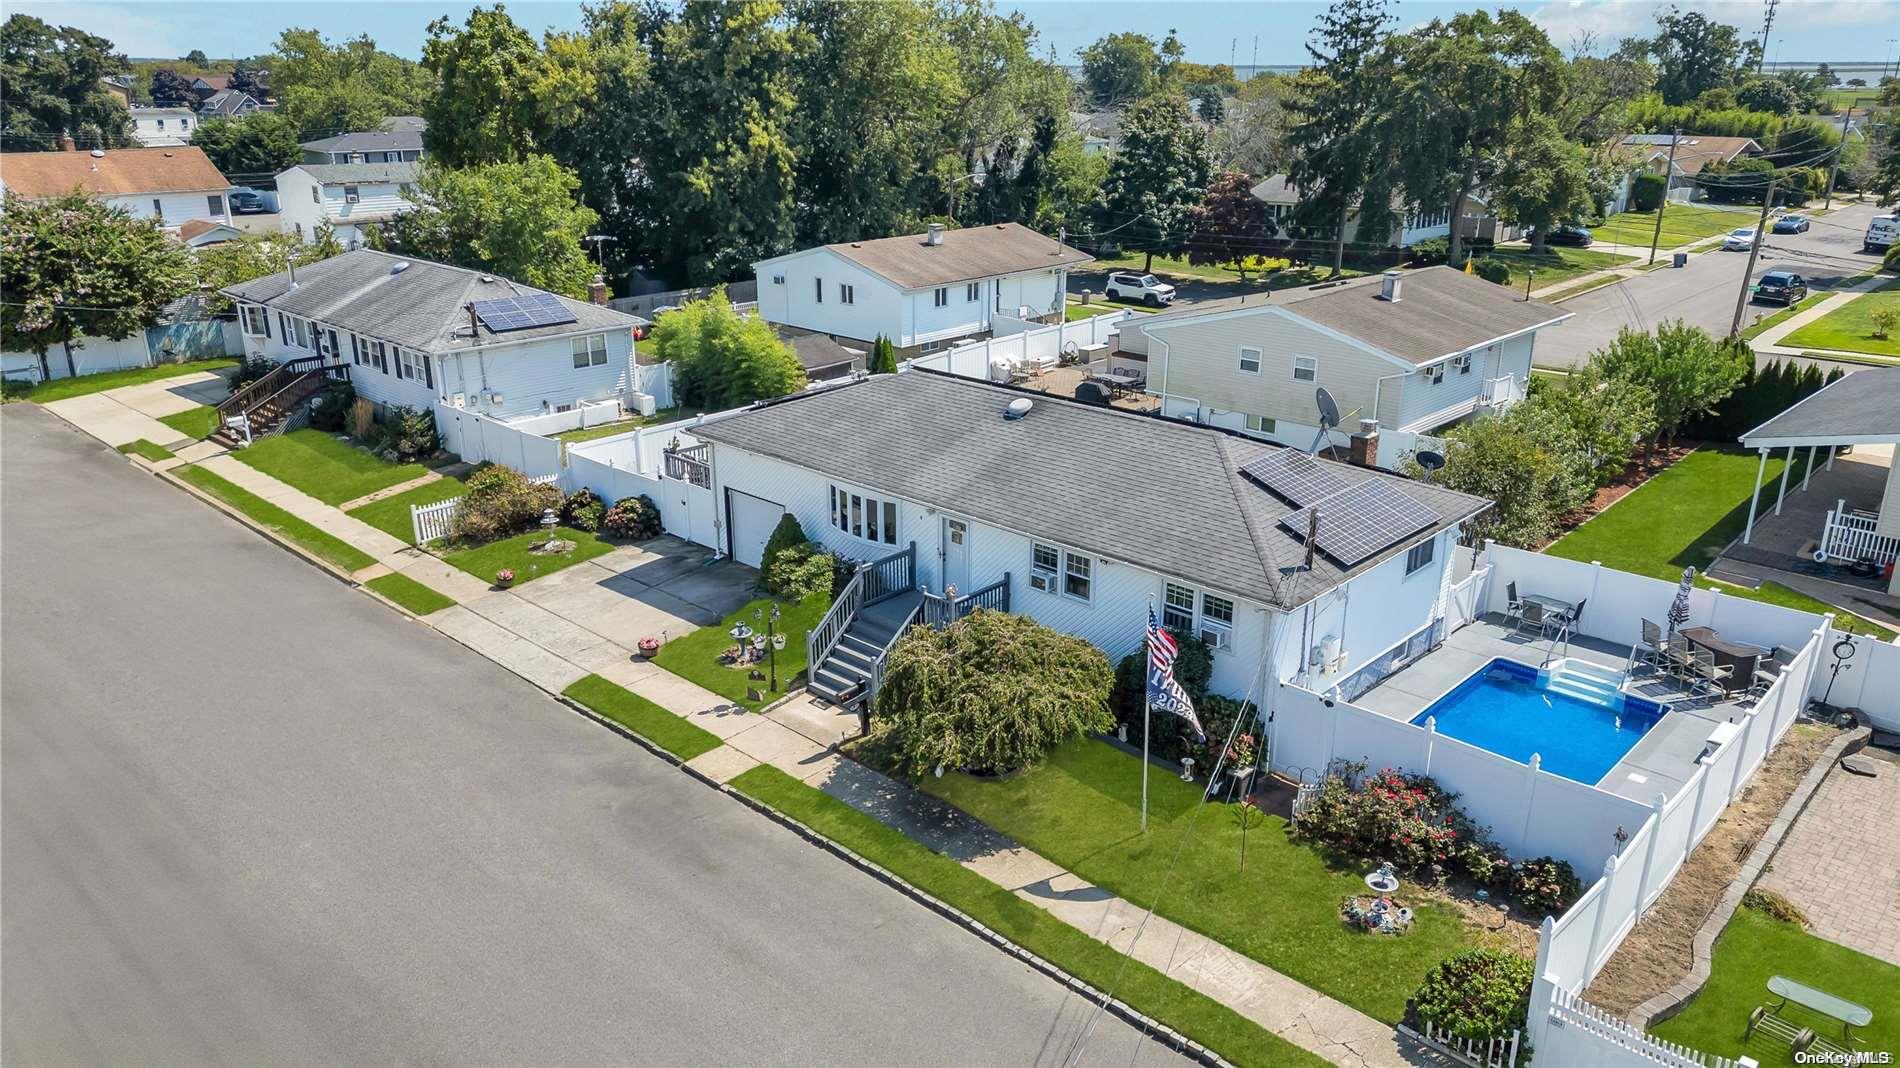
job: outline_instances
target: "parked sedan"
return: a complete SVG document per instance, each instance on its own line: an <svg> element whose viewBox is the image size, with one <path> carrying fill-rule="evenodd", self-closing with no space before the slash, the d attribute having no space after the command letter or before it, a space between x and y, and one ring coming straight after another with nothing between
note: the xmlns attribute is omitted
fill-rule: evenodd
<svg viewBox="0 0 1900 1068"><path fill-rule="evenodd" d="M1811 226L1811 222L1807 217L1799 215L1784 215L1777 219L1771 228L1771 232L1775 234L1795 234L1807 232Z"/></svg>
<svg viewBox="0 0 1900 1068"><path fill-rule="evenodd" d="M240 191L229 194L228 199L231 211L235 214L256 214L268 212L267 204L258 193L246 191Z"/></svg>
<svg viewBox="0 0 1900 1068"><path fill-rule="evenodd" d="M1589 229L1574 223L1565 223L1554 228L1547 234L1545 240L1548 245L1587 247L1593 243L1593 235Z"/></svg>
<svg viewBox="0 0 1900 1068"><path fill-rule="evenodd" d="M1733 230L1723 238L1722 248L1727 251L1748 251L1758 242L1760 235L1757 227L1744 227Z"/></svg>
<svg viewBox="0 0 1900 1068"><path fill-rule="evenodd" d="M1761 301L1773 301L1789 306L1808 297L1808 286L1803 277L1793 271L1777 269L1764 274L1757 284L1754 299Z"/></svg>

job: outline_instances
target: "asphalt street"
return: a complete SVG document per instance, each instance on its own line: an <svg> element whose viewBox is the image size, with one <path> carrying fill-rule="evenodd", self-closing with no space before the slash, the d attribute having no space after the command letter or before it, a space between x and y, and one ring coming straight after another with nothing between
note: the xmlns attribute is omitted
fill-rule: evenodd
<svg viewBox="0 0 1900 1068"><path fill-rule="evenodd" d="M0 706L0 1058L10 1064L221 1063L417 1063L1031 1064L1060 1062L1090 1006L977 938L566 708L487 660L351 590L29 404L0 408ZM1084 1052L1087 1062L1160 1063L1174 1058L1129 1026L1105 1017Z"/></svg>
<svg viewBox="0 0 1900 1068"><path fill-rule="evenodd" d="M1560 305L1574 317L1556 328L1540 332L1532 358L1537 366L1561 369L1587 362L1589 353L1609 343L1623 327L1652 331L1661 322L1678 319L1725 337L1731 325L1738 290L1748 258L1747 253L1716 251L1691 255L1685 268L1664 267L1569 300ZM1879 263L1879 256L1860 252L1862 234L1877 208L1857 203L1812 220L1811 230L1805 234L1768 236L1750 280L1778 267L1795 270L1807 277L1814 292L1836 288L1858 273ZM1780 306L1752 303L1744 310L1744 327L1758 314L1773 314ZM1736 226L1752 225L1754 216L1738 214Z"/></svg>

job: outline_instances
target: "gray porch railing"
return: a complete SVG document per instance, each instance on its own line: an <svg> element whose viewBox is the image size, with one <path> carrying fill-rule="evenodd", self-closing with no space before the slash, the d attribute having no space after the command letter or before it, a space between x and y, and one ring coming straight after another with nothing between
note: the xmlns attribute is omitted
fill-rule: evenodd
<svg viewBox="0 0 1900 1068"><path fill-rule="evenodd" d="M962 618L978 607L999 611L1009 611L1011 574L1006 571L1002 578L969 594L954 599L925 592L921 612L922 622L933 629L943 627Z"/></svg>
<svg viewBox="0 0 1900 1068"><path fill-rule="evenodd" d="M873 561L861 563L824 618L807 633L808 671L815 673L829 656L853 621L863 608L908 591L915 586L915 542L905 549Z"/></svg>
<svg viewBox="0 0 1900 1068"><path fill-rule="evenodd" d="M664 474L668 477L689 482L702 488L711 488L710 448L702 444L663 452Z"/></svg>
<svg viewBox="0 0 1900 1068"><path fill-rule="evenodd" d="M862 572L867 576L865 608L916 588L915 573L916 546L913 541L904 549L862 565Z"/></svg>

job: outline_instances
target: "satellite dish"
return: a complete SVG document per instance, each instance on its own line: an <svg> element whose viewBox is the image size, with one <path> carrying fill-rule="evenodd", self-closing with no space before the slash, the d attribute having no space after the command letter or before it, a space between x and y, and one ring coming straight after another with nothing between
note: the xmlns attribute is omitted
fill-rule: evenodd
<svg viewBox="0 0 1900 1068"><path fill-rule="evenodd" d="M1446 460L1442 454L1431 450L1419 450L1414 455L1414 459L1422 469L1426 472L1425 481L1429 482L1435 474L1445 466Z"/></svg>
<svg viewBox="0 0 1900 1068"><path fill-rule="evenodd" d="M1318 410L1319 430L1309 451L1309 455L1316 455L1323 443L1330 455L1334 447L1330 437L1331 430L1339 425L1341 417L1337 404L1328 390L1324 387L1317 387L1315 397Z"/></svg>

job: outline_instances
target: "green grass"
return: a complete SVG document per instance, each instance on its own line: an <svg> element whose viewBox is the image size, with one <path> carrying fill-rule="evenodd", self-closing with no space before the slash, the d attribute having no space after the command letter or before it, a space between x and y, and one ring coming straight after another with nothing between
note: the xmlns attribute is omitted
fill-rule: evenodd
<svg viewBox="0 0 1900 1068"><path fill-rule="evenodd" d="M466 488L462 480L451 477L445 477L350 510L348 514L397 538L406 543L413 542L413 525L410 512L411 506L422 506L436 503L463 495Z"/></svg>
<svg viewBox="0 0 1900 1068"><path fill-rule="evenodd" d="M1495 249L1486 255L1505 263L1511 270L1509 286L1522 291L1528 272L1534 272L1531 282L1533 289L1553 284L1601 270L1631 264L1635 258L1627 255L1564 247L1550 247L1542 254L1533 254L1529 249L1505 248Z"/></svg>
<svg viewBox="0 0 1900 1068"><path fill-rule="evenodd" d="M118 451L126 454L134 454L154 462L172 458L176 455L168 449L146 439L138 439L134 441L118 446Z"/></svg>
<svg viewBox="0 0 1900 1068"><path fill-rule="evenodd" d="M516 572L515 586L611 552L614 547L596 534L558 525L554 530L557 536L575 542L574 550L558 555L538 555L529 552L529 546L545 540L547 536L539 529L507 538L445 553L442 558L448 563L484 581L493 583L499 570L506 568Z"/></svg>
<svg viewBox="0 0 1900 1068"><path fill-rule="evenodd" d="M159 417L159 422L194 440L201 440L208 437L218 425L217 408L206 405L198 405L184 411L165 416Z"/></svg>
<svg viewBox="0 0 1900 1068"><path fill-rule="evenodd" d="M427 474L427 469L420 464L392 464L345 441L338 441L329 433L311 429L302 429L265 439L236 452L235 458L328 504L336 505Z"/></svg>
<svg viewBox="0 0 1900 1068"><path fill-rule="evenodd" d="M1746 1055L1766 1066L1793 1064L1789 1046L1760 1032L1746 1041L1743 1036L1749 1014L1756 1007L1778 1001L1764 986L1770 977L1778 974L1870 1008L1874 1019L1868 1027L1855 1029L1864 1044L1856 1048L1869 1051L1900 1051L1900 968L1825 940L1756 910L1739 908L1715 943L1710 979L1681 1012L1651 1029L1655 1035L1730 1059ZM1839 1023L1795 1006L1782 1013L1795 1026L1807 1026L1838 1044L1841 1034Z"/></svg>
<svg viewBox="0 0 1900 1068"><path fill-rule="evenodd" d="M972 917L1009 940L1223 1055L1236 1065L1315 1066L1326 1062L1273 1034L1224 1005L1139 962L1126 957L1052 915L878 821L766 764L736 776L730 785L743 794L780 811Z"/></svg>
<svg viewBox="0 0 1900 1068"><path fill-rule="evenodd" d="M1243 283L1236 272L1219 266L1190 264L1186 258L1156 255L1150 272L1159 277L1187 278L1229 283L1250 288L1282 289L1313 284L1323 280L1330 274L1330 264L1292 267L1262 277L1259 272L1250 270L1248 279ZM1099 258L1092 267L1107 270L1143 272L1146 256L1141 252L1128 252L1119 256ZM1342 271L1342 277L1357 277L1368 272L1348 267Z"/></svg>
<svg viewBox="0 0 1900 1068"><path fill-rule="evenodd" d="M1608 567L1669 581L1678 581L1685 566L1705 570L1725 546L1741 534L1747 521L1749 495L1759 466L1758 454L1735 447L1704 446L1680 460L1546 549L1552 555L1583 561L1599 561ZM1766 582L1759 590L1701 579L1702 584L1741 597L1817 613L1839 610L1785 586ZM1771 453L1758 495L1758 513L1772 509L1785 458ZM1789 482L1798 482L1805 470L1806 454L1798 454ZM1885 629L1868 623L1867 628L1879 632Z"/></svg>
<svg viewBox="0 0 1900 1068"><path fill-rule="evenodd" d="M1065 321L1071 322L1090 319L1124 310L1129 310L1144 314L1152 314L1161 310L1136 304L1114 302L1098 299L1096 303L1085 305L1075 302L1070 302L1065 305Z"/></svg>
<svg viewBox="0 0 1900 1068"><path fill-rule="evenodd" d="M1618 276L1588 280L1552 293L1538 293L1537 299L1546 302L1557 302L1598 290L1621 280Z"/></svg>
<svg viewBox="0 0 1900 1068"><path fill-rule="evenodd" d="M807 668L806 640L808 631L822 620L830 606L829 599L821 596L794 603L781 603L781 616L776 629L786 636L786 647L776 655L780 691L770 691L769 668L767 681L749 681L748 670L720 663L719 654L735 644L728 631L741 621L763 632L764 623L754 616L759 610L770 611L772 598L760 598L743 606L716 625L701 628L666 642L653 659L658 665L755 712L790 689ZM753 686L765 694L761 700L749 699L746 691Z"/></svg>
<svg viewBox="0 0 1900 1068"><path fill-rule="evenodd" d="M696 416L707 409L682 406L659 410L651 417L636 417L594 427L565 431L550 436L554 439L570 443L578 443L625 433L645 425L659 425Z"/></svg>
<svg viewBox="0 0 1900 1068"><path fill-rule="evenodd" d="M1850 351L1891 357L1900 356L1900 326L1896 326L1886 338L1875 338L1872 317L1877 310L1885 308L1900 314L1900 280L1889 282L1878 290L1856 296L1845 304L1795 331L1783 340L1783 344L1793 347Z"/></svg>
<svg viewBox="0 0 1900 1068"><path fill-rule="evenodd" d="M719 738L656 704L598 675L589 674L563 690L564 695L608 719L640 735L682 760L690 760L723 744Z"/></svg>
<svg viewBox="0 0 1900 1068"><path fill-rule="evenodd" d="M401 573L392 573L368 581L364 584L375 592L418 616L423 616L453 606L456 602L435 590Z"/></svg>
<svg viewBox="0 0 1900 1068"><path fill-rule="evenodd" d="M1226 804L1207 804L1182 844L1203 787L1157 769L1151 776L1150 831L1138 832L1141 761L1104 743L1090 740L1061 748L1038 768L1004 778L977 778L955 773L925 780L922 787L1057 863L1130 901L1147 905L1164 889L1158 912L1380 1020L1395 1024L1426 972L1443 958L1475 943L1459 918L1446 908L1417 901L1415 926L1403 937L1378 936L1347 928L1336 912L1343 897L1365 891L1360 867L1334 867L1320 851L1288 839L1285 820L1271 815L1250 830L1246 872L1238 867L1240 833Z"/></svg>
<svg viewBox="0 0 1900 1068"><path fill-rule="evenodd" d="M62 400L117 388L235 366L236 359L222 358L104 372L44 382L16 397L42 403ZM48 355L56 364L63 360L63 353L55 352Z"/></svg>
<svg viewBox="0 0 1900 1068"><path fill-rule="evenodd" d="M1665 208L1659 249L1670 249L1754 223L1754 215L1707 207L1672 203ZM1629 211L1613 215L1591 229L1595 241L1619 244L1649 246L1655 231L1655 212Z"/></svg>
<svg viewBox="0 0 1900 1068"><path fill-rule="evenodd" d="M376 563L373 557L212 472L196 466L185 466L174 471L178 477L241 512L260 525L277 533L314 555L350 573Z"/></svg>
<svg viewBox="0 0 1900 1068"><path fill-rule="evenodd" d="M1745 340L1751 340L1782 322L1828 298L1831 294L1827 292L1814 292L1801 301L1770 314L1744 329L1741 336Z"/></svg>

